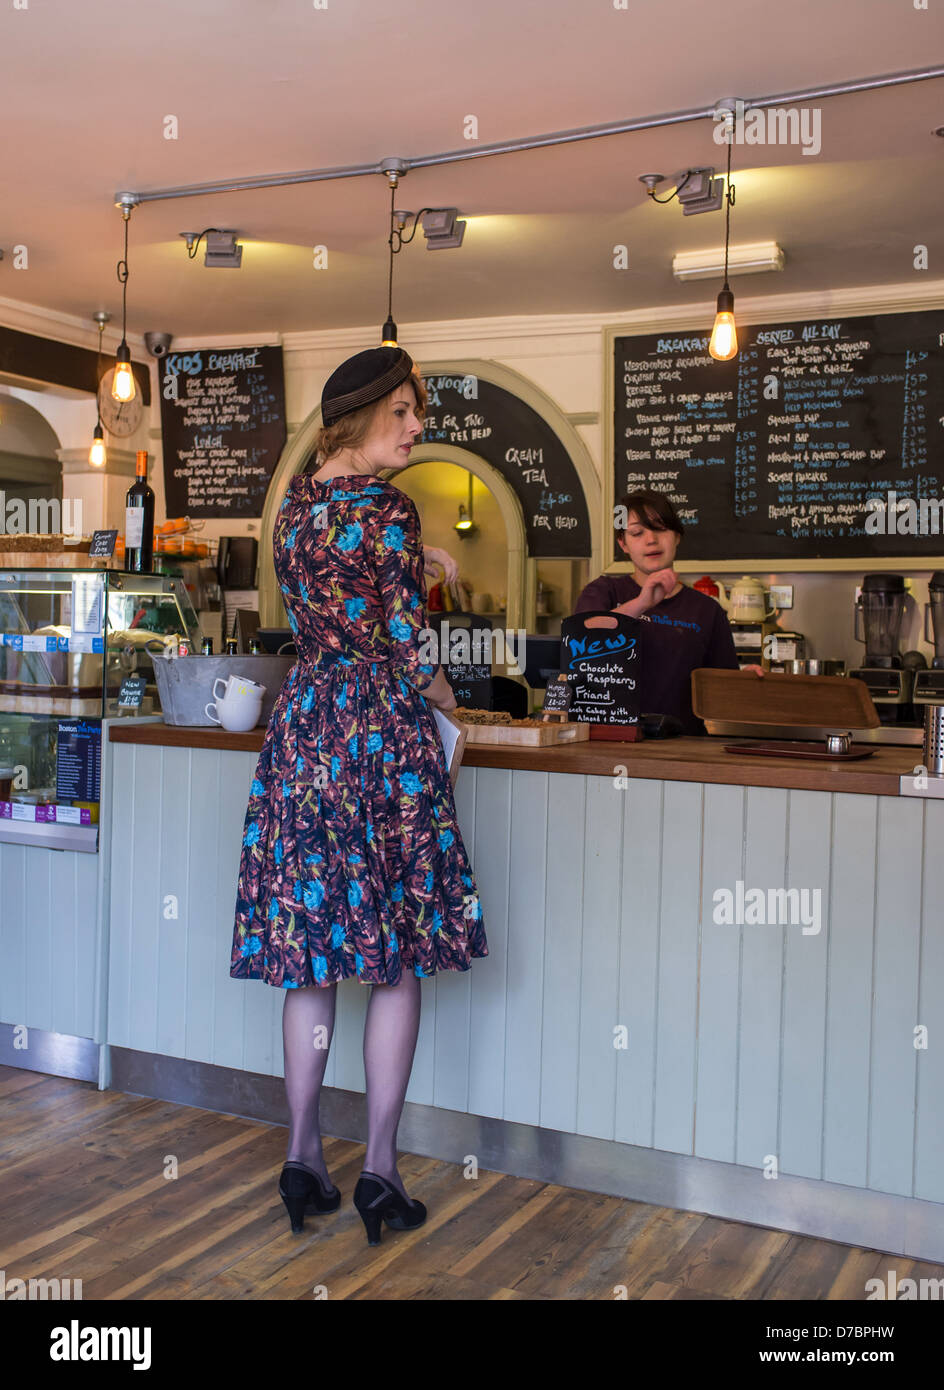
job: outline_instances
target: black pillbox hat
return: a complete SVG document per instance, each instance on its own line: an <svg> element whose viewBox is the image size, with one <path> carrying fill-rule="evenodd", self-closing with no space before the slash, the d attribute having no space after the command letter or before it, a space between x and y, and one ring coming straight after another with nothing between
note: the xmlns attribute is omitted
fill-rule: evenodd
<svg viewBox="0 0 944 1390"><path fill-rule="evenodd" d="M330 425L340 418L380 399L391 392L409 376L413 369L413 360L403 349L396 347L377 347L360 352L343 362L330 376L323 390L321 404L323 425Z"/></svg>

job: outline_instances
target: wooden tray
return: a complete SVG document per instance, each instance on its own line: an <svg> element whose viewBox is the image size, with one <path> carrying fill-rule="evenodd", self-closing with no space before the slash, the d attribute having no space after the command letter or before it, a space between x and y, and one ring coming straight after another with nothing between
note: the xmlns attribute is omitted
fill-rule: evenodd
<svg viewBox="0 0 944 1390"><path fill-rule="evenodd" d="M841 761L855 760L873 756L874 748L859 748L853 747L843 753L830 753L819 743L797 741L791 742L770 740L762 743L754 742L737 745L725 745L724 750L728 753Z"/></svg>
<svg viewBox="0 0 944 1390"><path fill-rule="evenodd" d="M755 673L702 667L691 673L693 711L702 719L739 724L820 727L829 727L838 731L857 728L877 728L880 724L879 716L865 683L855 678L769 674L759 677Z"/></svg>
<svg viewBox="0 0 944 1390"><path fill-rule="evenodd" d="M0 569L71 569L108 568L113 562L109 557L90 558L88 551L88 541L84 551L77 547L66 550L46 551L0 551Z"/></svg>
<svg viewBox="0 0 944 1390"><path fill-rule="evenodd" d="M468 723L463 726L468 730L466 745L483 744L499 744L516 746L548 746L588 740L591 724L579 722L560 723L555 721L536 726L517 726L506 724L496 724L492 725Z"/></svg>

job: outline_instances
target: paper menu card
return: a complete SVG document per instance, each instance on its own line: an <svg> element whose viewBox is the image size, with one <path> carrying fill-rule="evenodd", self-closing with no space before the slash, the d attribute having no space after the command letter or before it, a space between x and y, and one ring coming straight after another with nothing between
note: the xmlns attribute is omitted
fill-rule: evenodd
<svg viewBox="0 0 944 1390"><path fill-rule="evenodd" d="M433 706L433 713L442 742L452 786L455 787L468 731L465 724Z"/></svg>

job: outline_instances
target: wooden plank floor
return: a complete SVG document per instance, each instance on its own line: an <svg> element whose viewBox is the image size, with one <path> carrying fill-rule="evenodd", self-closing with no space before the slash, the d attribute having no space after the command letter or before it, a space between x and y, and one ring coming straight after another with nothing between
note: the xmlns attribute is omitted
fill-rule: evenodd
<svg viewBox="0 0 944 1390"><path fill-rule="evenodd" d="M276 1186L288 1136L285 1128L170 1103L99 1090L92 1084L0 1066L0 1269L10 1278L81 1278L83 1299L311 1299L322 1288L330 1299L609 1300L622 1285L632 1300L864 1300L868 1278L943 1278L944 1267L754 1226L484 1171L476 1180L463 1179L461 1166L404 1153L398 1166L408 1191L429 1207L427 1222L413 1234L383 1230L381 1246L371 1249L351 1197L364 1157L364 1145L344 1140L325 1140L325 1159L343 1200L337 1213L306 1217L304 1235L293 1236ZM164 1174L175 1158L177 1178Z"/></svg>

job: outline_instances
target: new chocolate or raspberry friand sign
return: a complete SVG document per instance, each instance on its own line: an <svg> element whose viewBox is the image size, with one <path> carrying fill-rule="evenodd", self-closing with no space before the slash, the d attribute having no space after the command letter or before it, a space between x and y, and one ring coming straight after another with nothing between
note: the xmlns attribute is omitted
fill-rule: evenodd
<svg viewBox="0 0 944 1390"><path fill-rule="evenodd" d="M641 621L613 612L587 612L565 618L561 626L560 674L568 676L574 692L569 711L570 720L594 724L639 725L639 680L641 639L645 626ZM599 627L588 620L612 620Z"/></svg>
<svg viewBox="0 0 944 1390"><path fill-rule="evenodd" d="M160 363L161 404L166 510L169 516L212 517L261 517L272 473L286 441L282 348L268 347L204 348L167 355Z"/></svg>

